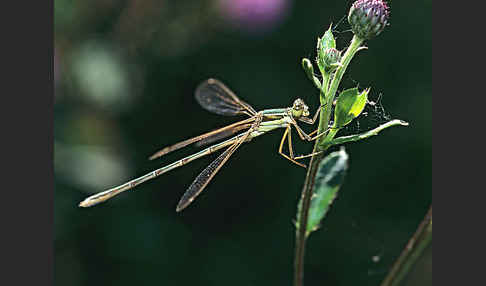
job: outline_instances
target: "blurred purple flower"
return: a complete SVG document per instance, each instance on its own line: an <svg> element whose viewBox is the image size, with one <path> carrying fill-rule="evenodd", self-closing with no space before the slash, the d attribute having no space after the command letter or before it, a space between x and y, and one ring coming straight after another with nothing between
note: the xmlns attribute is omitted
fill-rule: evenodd
<svg viewBox="0 0 486 286"><path fill-rule="evenodd" d="M268 30L276 26L284 17L288 9L289 0L218 0L219 8L222 15L225 19L233 25L253 32L257 31Z"/></svg>

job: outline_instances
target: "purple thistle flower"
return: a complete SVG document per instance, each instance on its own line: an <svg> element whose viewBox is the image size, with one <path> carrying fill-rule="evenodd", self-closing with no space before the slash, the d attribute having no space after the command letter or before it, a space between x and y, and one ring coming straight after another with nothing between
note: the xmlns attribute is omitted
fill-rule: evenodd
<svg viewBox="0 0 486 286"><path fill-rule="evenodd" d="M350 24L355 35L365 40L370 39L380 34L388 23L389 15L389 8L385 1L379 0L359 0L354 2L349 11L348 17L348 21Z"/></svg>
<svg viewBox="0 0 486 286"><path fill-rule="evenodd" d="M231 24L242 28L246 30L255 31L269 30L281 21L285 15L289 5L288 0L219 0L218 2L220 11L225 19Z"/></svg>

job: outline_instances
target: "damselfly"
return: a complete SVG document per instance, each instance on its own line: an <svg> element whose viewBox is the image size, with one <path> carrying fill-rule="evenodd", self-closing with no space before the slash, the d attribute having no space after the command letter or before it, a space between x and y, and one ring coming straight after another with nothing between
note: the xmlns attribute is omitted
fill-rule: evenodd
<svg viewBox="0 0 486 286"><path fill-rule="evenodd" d="M296 120L306 123L312 124L316 121L320 107L311 120L309 116L308 106L299 98L294 101L292 107L265 110L257 112L247 103L238 98L231 90L218 80L208 79L202 83L196 88L195 97L198 102L204 109L217 114L231 116L243 114L249 116L249 118L221 128L164 148L152 155L149 159L154 159L193 143L202 146L221 140L245 129L245 131L229 139L211 146L201 151L168 165L155 170L145 175L108 190L93 195L87 198L78 205L82 207L89 207L105 201L121 193L171 170L226 147L229 147L199 174L183 195L177 206L176 211L180 211L187 207L203 190L219 170L236 150L245 142L249 141L258 136L278 128L285 128L278 151L285 158L302 167L307 167L296 160L315 155L294 156L291 135L291 127L294 126L301 140L313 141L325 133L312 137L317 131L307 134L299 127ZM283 148L286 139L288 143L289 154L284 154Z"/></svg>

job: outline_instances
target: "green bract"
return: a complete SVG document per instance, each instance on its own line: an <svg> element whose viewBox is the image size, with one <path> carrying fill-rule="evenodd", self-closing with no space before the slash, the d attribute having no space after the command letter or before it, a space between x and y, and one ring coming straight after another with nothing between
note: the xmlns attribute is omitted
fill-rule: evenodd
<svg viewBox="0 0 486 286"><path fill-rule="evenodd" d="M323 65L326 72L330 72L334 70L342 64L340 64L341 56L341 52L334 48L330 48L325 51L322 61L322 65Z"/></svg>
<svg viewBox="0 0 486 286"><path fill-rule="evenodd" d="M325 54L328 54L330 49L335 49L336 45L336 43L331 30L331 25L327 31L326 31L322 37L323 38L318 38L317 45L317 63L322 74L323 72L324 74L324 70L328 69L330 65L326 59L326 57L330 56Z"/></svg>
<svg viewBox="0 0 486 286"><path fill-rule="evenodd" d="M358 88L352 88L344 91L340 94L337 100L334 116L334 128L341 128L348 124L355 118L360 115L364 108L366 104L367 100L367 96L369 92L369 89L364 90L362 93L359 93Z"/></svg>
<svg viewBox="0 0 486 286"><path fill-rule="evenodd" d="M318 49L318 53L321 51L323 51L329 48L334 48L336 47L336 43L332 33L332 27L330 26L326 32L324 34L322 38L318 39L317 47Z"/></svg>

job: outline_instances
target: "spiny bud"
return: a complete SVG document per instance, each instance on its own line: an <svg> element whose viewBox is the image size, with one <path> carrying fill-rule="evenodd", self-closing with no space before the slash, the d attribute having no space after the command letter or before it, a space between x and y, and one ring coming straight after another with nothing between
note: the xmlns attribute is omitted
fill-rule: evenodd
<svg viewBox="0 0 486 286"><path fill-rule="evenodd" d="M348 16L348 21L350 24L355 35L365 40L370 39L380 34L388 23L389 13L389 9L385 1L379 0L359 0L354 2L350 9Z"/></svg>
<svg viewBox="0 0 486 286"><path fill-rule="evenodd" d="M334 48L327 48L323 54L323 58L321 60L324 67L327 72L329 72L337 68L340 64L341 56L341 52Z"/></svg>

